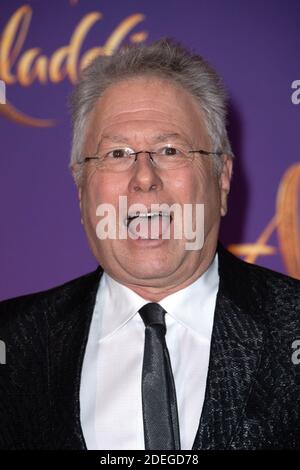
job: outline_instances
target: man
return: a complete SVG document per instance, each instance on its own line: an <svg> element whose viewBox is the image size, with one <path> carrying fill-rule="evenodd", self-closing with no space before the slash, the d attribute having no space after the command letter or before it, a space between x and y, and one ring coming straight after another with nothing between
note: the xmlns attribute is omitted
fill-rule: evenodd
<svg viewBox="0 0 300 470"><path fill-rule="evenodd" d="M51 290L2 302L0 316L1 338L7 346L6 366L1 366L0 401L0 448L15 449L235 449L300 448L299 367L292 359L294 341L300 338L300 293L298 281L237 259L218 244L220 218L226 214L232 169L232 154L225 126L226 110L225 93L219 77L203 59L169 40L161 40L149 46L136 46L122 49L112 57L98 58L86 69L72 97L74 135L71 166L78 191L82 219L90 247L100 266L96 271ZM204 204L204 218L199 210Z"/></svg>

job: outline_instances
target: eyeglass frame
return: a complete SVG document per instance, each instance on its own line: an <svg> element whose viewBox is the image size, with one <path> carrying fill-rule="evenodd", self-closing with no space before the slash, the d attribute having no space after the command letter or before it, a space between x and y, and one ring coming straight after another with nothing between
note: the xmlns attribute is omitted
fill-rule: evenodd
<svg viewBox="0 0 300 470"><path fill-rule="evenodd" d="M225 152L221 151L213 152L200 149L201 150L189 150L188 153L193 153L191 154L199 153L202 155L208 156L213 155L219 156L219 157L226 154ZM142 153L144 153L148 154L152 162L153 162L152 154L153 155L159 153L154 151L141 150L139 151L130 153L129 156L135 156L135 158L134 162L138 161L137 160L137 156ZM90 156L86 157L81 161L76 163L80 164L83 164L89 161L94 160L100 160L100 156L94 155L96 156Z"/></svg>

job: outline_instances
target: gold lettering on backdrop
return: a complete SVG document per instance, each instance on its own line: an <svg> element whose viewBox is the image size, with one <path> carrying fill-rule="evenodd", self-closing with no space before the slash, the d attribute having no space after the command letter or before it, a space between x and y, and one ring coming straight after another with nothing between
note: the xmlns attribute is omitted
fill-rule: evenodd
<svg viewBox="0 0 300 470"><path fill-rule="evenodd" d="M80 20L71 37L68 45L58 48L49 58L42 54L41 48L35 47L21 53L29 30L33 12L29 5L24 5L15 11L4 28L0 43L0 77L8 86L18 83L22 86L30 86L35 80L44 85L49 81L57 84L67 77L73 84L77 82L79 73L91 60L100 55L110 55L118 48L127 35L146 18L143 14L133 14L123 20L108 37L104 45L87 50L80 59L81 49L88 33L91 29L103 16L101 12L92 12L87 14ZM38 127L47 127L55 124L55 120L39 119L28 116L15 108L11 103L7 102L5 106L0 106L0 113L9 119L20 124ZM144 30L133 34L128 38L133 42L142 42L147 38L147 34Z"/></svg>
<svg viewBox="0 0 300 470"><path fill-rule="evenodd" d="M8 85L16 82L16 77L12 75L11 70L24 44L30 24L32 15L32 9L28 6L21 7L14 13L4 29L2 34L0 46L0 75L2 80Z"/></svg>
<svg viewBox="0 0 300 470"><path fill-rule="evenodd" d="M50 59L49 74L50 81L59 82L67 75L72 83L76 83L78 79L77 66L80 49L85 38L88 32L95 23L102 18L101 13L92 13L85 16L79 24L71 37L70 44L57 50ZM61 64L66 59L65 71L61 72L60 68Z"/></svg>
<svg viewBox="0 0 300 470"><path fill-rule="evenodd" d="M293 277L300 279L300 225L299 221L300 209L300 163L296 163L287 169L280 182L277 194L276 209L276 213L258 238L256 242L252 244L233 244L228 247L230 251L239 256L243 256L246 262L254 263L260 255L272 255L276 253L277 249L267 244L268 241L274 231L277 231L279 250L281 254L288 274Z"/></svg>
<svg viewBox="0 0 300 470"><path fill-rule="evenodd" d="M47 79L47 73L46 68L47 64L47 60L45 56L39 57L38 56L40 52L40 48L36 48L28 50L24 53L20 59L18 66L18 71L19 81L21 85L26 86L30 86L37 77L41 83L46 83Z"/></svg>

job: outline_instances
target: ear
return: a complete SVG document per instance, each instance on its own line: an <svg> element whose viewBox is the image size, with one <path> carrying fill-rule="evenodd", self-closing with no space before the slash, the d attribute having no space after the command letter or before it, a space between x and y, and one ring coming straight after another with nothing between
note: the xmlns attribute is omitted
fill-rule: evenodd
<svg viewBox="0 0 300 470"><path fill-rule="evenodd" d="M225 216L227 212L227 201L230 188L232 174L233 160L231 156L229 155L224 155L223 158L223 165L221 174L219 178L220 194L221 200L221 204L220 208L221 216Z"/></svg>
<svg viewBox="0 0 300 470"><path fill-rule="evenodd" d="M78 196L79 204L81 216L81 224L84 224L82 210L82 187L80 186L77 187L77 192Z"/></svg>
<svg viewBox="0 0 300 470"><path fill-rule="evenodd" d="M82 187L78 180L78 174L81 169L78 164L73 164L71 167L71 173L77 188L77 192L79 204L81 215L81 222L83 225L82 208Z"/></svg>
<svg viewBox="0 0 300 470"><path fill-rule="evenodd" d="M82 170L81 165L77 163L73 163L70 167L71 173L74 181L77 187L78 187L78 183L79 179L78 175L80 174Z"/></svg>

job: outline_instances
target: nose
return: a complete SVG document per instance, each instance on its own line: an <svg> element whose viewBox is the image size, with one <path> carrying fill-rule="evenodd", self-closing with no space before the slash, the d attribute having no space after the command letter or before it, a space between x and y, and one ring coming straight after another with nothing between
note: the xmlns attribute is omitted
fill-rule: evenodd
<svg viewBox="0 0 300 470"><path fill-rule="evenodd" d="M136 154L135 162L132 168L132 175L129 182L129 192L135 192L139 191L146 192L154 190L161 190L163 186L163 182L158 173L158 171L153 162L151 153L146 151L141 151Z"/></svg>

